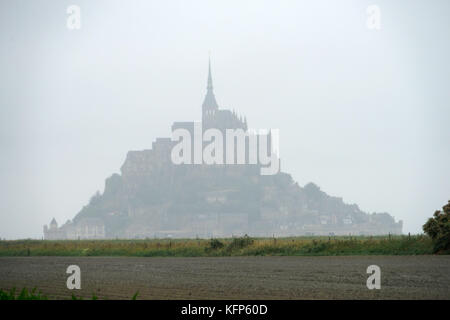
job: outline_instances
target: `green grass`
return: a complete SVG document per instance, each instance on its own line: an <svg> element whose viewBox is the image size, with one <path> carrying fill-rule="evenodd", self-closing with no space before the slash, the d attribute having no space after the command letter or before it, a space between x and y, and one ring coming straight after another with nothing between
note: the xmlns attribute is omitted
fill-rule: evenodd
<svg viewBox="0 0 450 320"><path fill-rule="evenodd" d="M16 288L12 288L12 289L8 291L6 290L0 289L0 300L48 300L47 296L43 295L40 291L36 293L36 288L29 290L27 288L23 288L20 292L16 292ZM70 300L84 300L83 297L79 297L74 294L67 298ZM139 292L137 291L130 300L136 300L138 296ZM89 300L100 300L94 293Z"/></svg>
<svg viewBox="0 0 450 320"><path fill-rule="evenodd" d="M7 291L0 289L0 300L47 300L47 297L40 292L36 292L36 288L32 289L31 291L26 288L23 288L20 292L16 292L16 288L12 288L11 290Z"/></svg>
<svg viewBox="0 0 450 320"><path fill-rule="evenodd" d="M379 236L369 237L365 236L351 237L347 236L329 237L302 237L280 238L250 238L249 237L221 239L165 239L139 240L62 240L58 241L40 240L30 240L0 241L0 256L119 256L150 257L202 257L225 256L276 256L355 255L413 255L432 254L433 245L429 236L417 235L415 236Z"/></svg>

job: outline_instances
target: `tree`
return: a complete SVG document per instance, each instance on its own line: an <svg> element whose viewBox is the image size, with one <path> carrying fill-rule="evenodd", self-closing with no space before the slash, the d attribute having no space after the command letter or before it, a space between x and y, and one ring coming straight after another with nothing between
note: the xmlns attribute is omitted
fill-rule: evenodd
<svg viewBox="0 0 450 320"><path fill-rule="evenodd" d="M434 246L434 253L450 251L450 199L447 204L443 207L443 211L436 211L431 219L430 217L427 222L423 226L424 232L432 238Z"/></svg>

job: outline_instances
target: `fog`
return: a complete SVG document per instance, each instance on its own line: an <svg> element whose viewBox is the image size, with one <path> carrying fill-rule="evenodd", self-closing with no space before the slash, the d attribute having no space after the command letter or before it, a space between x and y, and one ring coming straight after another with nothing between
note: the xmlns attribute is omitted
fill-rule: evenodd
<svg viewBox="0 0 450 320"><path fill-rule="evenodd" d="M257 1L42 1L1 0L0 9L0 238L42 238L42 227L54 217L60 223L73 218L97 190L103 191L105 179L119 170L129 150L149 149L156 137L170 137L172 121L200 121L201 105L205 94L209 55L211 60L215 96L220 106L234 110L247 117L249 128L279 128L281 168L302 185L312 181L330 195L338 196L368 212L387 212L404 221L403 233L419 233L426 219L450 199L450 125L450 72L449 1L443 1ZM381 30L370 30L366 25L368 5L377 4L381 11ZM81 29L67 29L67 7L74 4L81 8Z"/></svg>

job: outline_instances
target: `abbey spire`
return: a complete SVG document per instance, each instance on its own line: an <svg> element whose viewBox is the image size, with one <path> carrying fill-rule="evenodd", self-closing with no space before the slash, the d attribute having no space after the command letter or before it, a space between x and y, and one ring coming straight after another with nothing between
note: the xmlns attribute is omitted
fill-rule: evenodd
<svg viewBox="0 0 450 320"><path fill-rule="evenodd" d="M208 76L207 87L207 91L211 91L212 94L213 89L213 85L211 71L211 62L209 57L208 66Z"/></svg>
<svg viewBox="0 0 450 320"><path fill-rule="evenodd" d="M207 90L207 91L202 107L202 117L204 120L205 116L212 115L217 109L218 111L218 105L215 98L213 91L213 85L211 69L211 62L209 58L208 69Z"/></svg>

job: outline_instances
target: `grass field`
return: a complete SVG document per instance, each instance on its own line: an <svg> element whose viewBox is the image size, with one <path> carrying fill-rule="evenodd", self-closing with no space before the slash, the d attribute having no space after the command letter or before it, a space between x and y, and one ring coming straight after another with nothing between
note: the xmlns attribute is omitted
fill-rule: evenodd
<svg viewBox="0 0 450 320"><path fill-rule="evenodd" d="M18 240L10 241L4 240L0 241L0 256L114 256L157 257L209 257L232 256L315 256L338 255L413 255L432 254L432 243L429 237L421 235L412 236L342 237L303 237L281 238L252 238L246 237L222 239L160 239L138 240L60 240L56 241L44 240Z"/></svg>

